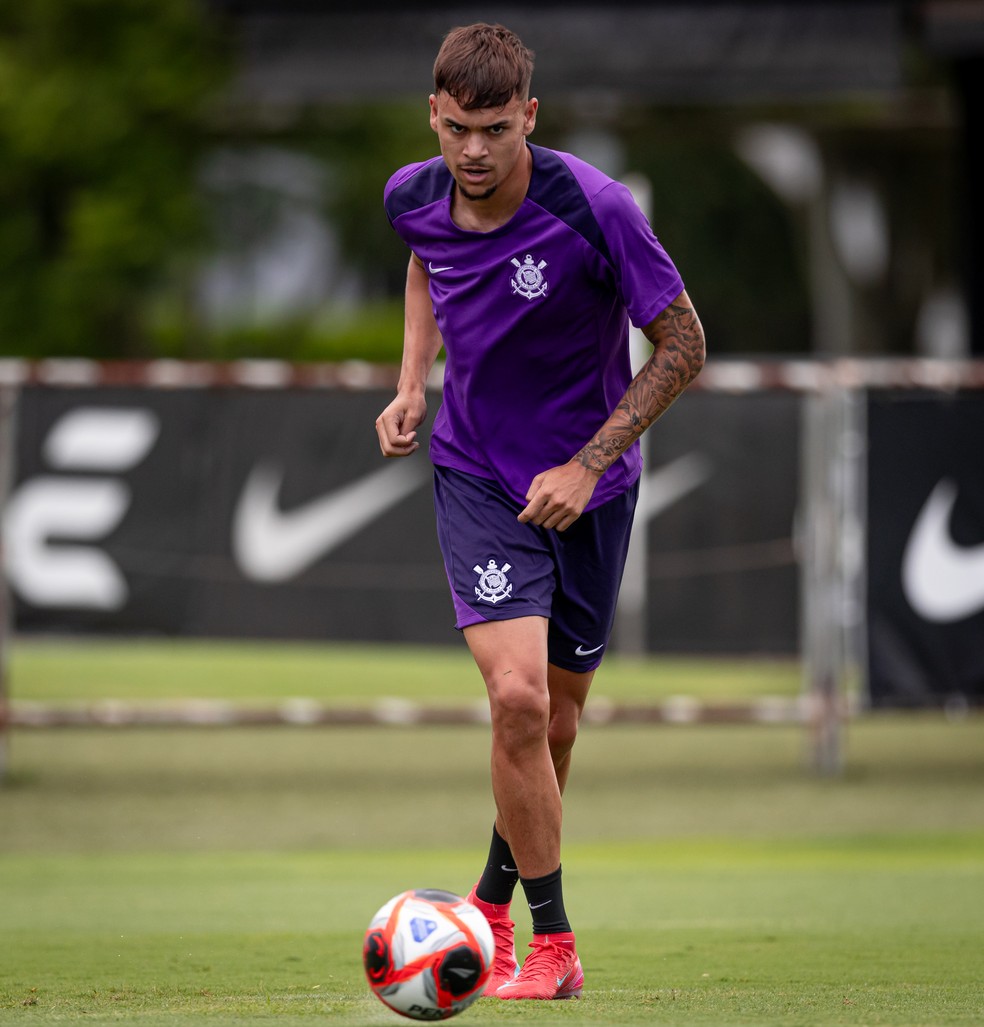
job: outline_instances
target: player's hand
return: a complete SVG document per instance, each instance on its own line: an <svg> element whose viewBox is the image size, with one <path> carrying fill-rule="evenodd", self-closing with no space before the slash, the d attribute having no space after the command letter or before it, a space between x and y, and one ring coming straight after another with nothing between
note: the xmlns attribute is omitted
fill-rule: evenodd
<svg viewBox="0 0 984 1027"><path fill-rule="evenodd" d="M518 521L560 531L565 530L578 519L591 497L601 475L573 460L568 463L540 473L534 478L526 495L528 505L518 516Z"/></svg>
<svg viewBox="0 0 984 1027"><path fill-rule="evenodd" d="M376 420L375 425L382 454L386 457L407 457L419 448L416 429L426 417L426 404L422 397L416 398L398 395L383 411Z"/></svg>

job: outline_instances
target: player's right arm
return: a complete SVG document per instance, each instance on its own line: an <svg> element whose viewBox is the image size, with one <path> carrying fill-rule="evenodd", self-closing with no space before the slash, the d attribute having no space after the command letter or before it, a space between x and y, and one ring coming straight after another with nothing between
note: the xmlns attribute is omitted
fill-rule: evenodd
<svg viewBox="0 0 984 1027"><path fill-rule="evenodd" d="M428 287L428 276L423 264L416 255L412 253L408 268L405 301L405 330L402 362L396 397L380 414L375 423L381 450L385 457L409 456L419 448L415 430L425 419L427 411L425 395L427 379L442 345L442 339L434 315Z"/></svg>

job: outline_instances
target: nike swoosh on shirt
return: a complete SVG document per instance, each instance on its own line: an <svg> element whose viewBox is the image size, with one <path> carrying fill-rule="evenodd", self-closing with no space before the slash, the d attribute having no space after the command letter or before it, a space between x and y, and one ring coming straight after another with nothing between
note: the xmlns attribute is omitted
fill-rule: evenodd
<svg viewBox="0 0 984 1027"><path fill-rule="evenodd" d="M435 267L432 263L428 263L429 272L433 274L438 273L445 271L454 269L454 266L447 266Z"/></svg>
<svg viewBox="0 0 984 1027"><path fill-rule="evenodd" d="M412 493L427 479L427 467L400 461L288 511L281 511L278 499L283 477L282 469L270 463L256 465L247 479L234 514L232 529L232 547L237 564L249 579L266 583L283 582L298 575Z"/></svg>
<svg viewBox="0 0 984 1027"><path fill-rule="evenodd" d="M959 488L952 479L945 478L939 481L927 499L915 522L903 554L902 567L903 591L911 607L926 620L935 623L944 623L963 619L984 609L984 543L969 547L957 545L951 534L950 521Z"/></svg>
<svg viewBox="0 0 984 1027"><path fill-rule="evenodd" d="M581 656L585 656L593 654L604 648L604 643L592 649L584 649L582 645L579 645L575 650L575 654Z"/></svg>

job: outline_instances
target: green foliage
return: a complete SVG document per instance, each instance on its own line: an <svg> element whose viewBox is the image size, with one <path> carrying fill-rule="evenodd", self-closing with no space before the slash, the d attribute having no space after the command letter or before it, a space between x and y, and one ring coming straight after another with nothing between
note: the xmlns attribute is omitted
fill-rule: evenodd
<svg viewBox="0 0 984 1027"><path fill-rule="evenodd" d="M202 142L202 106L220 79L222 60L203 15L204 5L190 0L34 0L30 3L5 5L0 16L0 255L0 352L28 355L85 354L96 348L104 357L142 353L145 339L143 300L178 258L201 238L201 218L193 175Z"/></svg>
<svg viewBox="0 0 984 1027"><path fill-rule="evenodd" d="M270 357L303 361L360 359L397 363L402 349L402 293L408 255L382 214L382 187L395 168L437 153L423 95L418 103L336 105L299 111L287 128L272 132L226 111L223 119L214 103L232 67L200 0L34 0L0 9L0 355L211 358ZM706 111L687 122L664 113L636 111L612 128L626 144L630 167L647 175L654 185L654 224L687 279L715 351L790 351L806 346L806 303L792 226L772 195L738 162ZM359 280L359 297L264 318L209 322L190 297L201 260L221 242L215 231L215 198L199 185L203 158L217 147L275 147L312 158L326 170L320 217L330 226L345 271ZM576 112L559 109L538 128L537 142L562 148ZM230 225L234 235L271 217L273 197L257 188L252 196L257 207ZM766 281L770 289L769 316L764 320L759 296Z"/></svg>
<svg viewBox="0 0 984 1027"><path fill-rule="evenodd" d="M266 357L300 361L340 361L358 359L381 363L399 363L403 339L403 296L409 252L390 228L381 201L386 180L401 165L432 156L437 150L424 105L354 104L317 108L298 114L288 129L265 134L250 124L236 128L231 119L216 128L210 143L234 171L248 167L258 154L290 166L292 160L322 181L299 205L305 217L316 218L330 234L332 248L337 250L341 280L357 281L356 295L334 295L335 281L325 280L321 302L304 301L274 312L254 309L258 304L243 298L241 311L213 315L172 289L156 298L152 319L152 343L155 353L175 357L225 359ZM212 252L244 275L252 257L264 253L267 260L279 242L285 213L297 214L298 198L285 195L283 181L248 179L206 185L203 200L210 213Z"/></svg>
<svg viewBox="0 0 984 1027"><path fill-rule="evenodd" d="M434 156L439 152L436 138L429 127L426 97L418 105L396 104L333 108L320 119L312 143L312 151L332 167L334 186L327 210L328 217L339 234L339 241L347 262L361 271L376 294L402 297L409 253L389 225L383 210L383 189L388 179L399 167Z"/></svg>
<svg viewBox="0 0 984 1027"><path fill-rule="evenodd" d="M395 168L437 153L423 94L417 102L322 104L257 118L221 92L234 66L205 0L33 0L0 5L0 355L187 358L399 361L402 344L401 301L408 255L382 214L382 187ZM806 259L806 228L735 154L732 135L742 123L778 113L758 108L662 108L626 101L604 126L624 149L627 169L647 177L653 188L653 226L680 268L704 324L712 354L793 353L811 350L810 300ZM326 289L324 304L257 317L211 318L196 304L195 283L206 258L275 220L277 196L254 187L255 206L222 238L216 228L216 199L201 183L204 158L219 148L268 148L312 158L324 169L324 194L315 213L329 227L348 288ZM892 222L893 268L886 282L860 291L859 316L872 348L905 351L927 285L952 280L953 232L947 185L955 174L948 132L865 132L877 115L846 103L827 109L819 124L842 124L843 134L823 128L831 164L881 184ZM565 150L586 117L576 103L547 97L534 141ZM783 120L808 120L818 112L778 111Z"/></svg>
<svg viewBox="0 0 984 1027"><path fill-rule="evenodd" d="M377 363L399 364L402 353L404 316L401 300L384 300L363 307L323 311L307 316L300 314L268 323L206 329L192 321L188 313L153 325L150 332L154 354L178 359L191 357L218 360L247 359L276 359L305 362L339 362L356 359Z"/></svg>

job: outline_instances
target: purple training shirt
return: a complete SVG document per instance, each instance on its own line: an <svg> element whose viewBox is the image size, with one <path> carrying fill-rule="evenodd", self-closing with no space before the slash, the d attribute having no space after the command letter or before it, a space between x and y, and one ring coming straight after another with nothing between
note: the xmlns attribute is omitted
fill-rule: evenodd
<svg viewBox="0 0 984 1027"><path fill-rule="evenodd" d="M607 419L632 381L628 340L629 318L638 328L647 325L683 291L683 282L627 188L572 155L532 145L533 174L525 200L508 223L488 233L462 230L451 219L453 179L441 156L400 169L387 184L383 198L390 223L428 270L430 295L446 353L443 403L432 429L430 452L432 463L498 481L521 506L535 474L569 461ZM594 508L628 488L640 474L641 460L637 442L601 477L587 509Z"/></svg>

